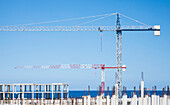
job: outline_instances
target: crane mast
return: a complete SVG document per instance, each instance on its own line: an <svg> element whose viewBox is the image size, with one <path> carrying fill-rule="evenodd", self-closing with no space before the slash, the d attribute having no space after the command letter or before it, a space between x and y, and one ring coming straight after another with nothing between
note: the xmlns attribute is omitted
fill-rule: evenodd
<svg viewBox="0 0 170 105"><path fill-rule="evenodd" d="M121 69L122 65L122 31L120 29L121 25L120 24L120 17L118 12L117 16L116 29L117 27L116 32L116 37L117 41L116 39L117 51L117 65L118 69L117 67L117 71L116 75L117 73L116 83L118 86L118 94L119 100L121 98L122 94L122 67Z"/></svg>

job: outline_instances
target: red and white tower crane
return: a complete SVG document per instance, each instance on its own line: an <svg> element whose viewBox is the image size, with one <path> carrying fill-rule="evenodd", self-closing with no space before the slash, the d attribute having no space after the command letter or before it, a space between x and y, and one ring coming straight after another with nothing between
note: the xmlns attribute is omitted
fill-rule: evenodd
<svg viewBox="0 0 170 105"><path fill-rule="evenodd" d="M115 66L107 66L104 64L59 64L57 65L37 65L21 66L17 66L13 68L16 69L101 69L101 92L102 96L104 96L105 88L105 69L117 69L117 67ZM121 67L123 70L124 71L126 71L126 65L124 65Z"/></svg>

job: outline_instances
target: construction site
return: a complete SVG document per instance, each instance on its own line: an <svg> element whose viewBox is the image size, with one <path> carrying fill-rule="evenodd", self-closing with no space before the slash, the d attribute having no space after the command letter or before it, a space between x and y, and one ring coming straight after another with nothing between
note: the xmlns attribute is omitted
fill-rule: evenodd
<svg viewBox="0 0 170 105"><path fill-rule="evenodd" d="M144 82L145 81L141 80L141 88L139 89L139 93L137 97L136 91L137 91L135 86L134 88L133 97L127 97L127 92L126 87L123 87L123 95L120 99L118 96L118 85L114 86L112 90L112 94L110 97L109 92L109 88L107 88L107 95L104 95L101 90L100 86L99 93L96 97L91 97L90 94L90 85L88 88L88 94L83 96L80 98L74 97L76 98L69 98L69 85L65 83L42 84L0 84L0 104L3 105L170 105L170 101L169 94L170 90L168 85L167 90L164 87L162 91L162 96L158 95L157 92L156 86L155 85L152 89L152 94L147 94L147 90L144 86Z"/></svg>
<svg viewBox="0 0 170 105"><path fill-rule="evenodd" d="M77 97L73 98L69 97L69 83L63 83L41 84L28 84L24 83L18 84L0 84L0 104L3 105L170 105L169 86L167 86L167 91L164 87L162 91L162 96L158 95L156 85L152 89L152 94L148 94L146 89L144 86L143 72L141 78L141 84L139 90L135 87L131 97L127 97L127 88L122 86L122 71L126 71L126 65L122 65L122 32L127 31L154 31L154 36L160 36L160 25L149 26L141 22L119 13L114 13L110 14L98 15L101 16L105 16L101 18L104 18L110 16L116 15L116 27L112 26L0 26L0 31L8 32L9 31L18 31L16 32L25 31L23 32L30 31L38 31L42 32L47 31L59 31L63 32L68 31L97 31L101 32L106 31L112 31L116 32L116 44L117 48L116 49L117 65L115 66L103 64L69 64L47 65L39 65L17 66L13 69L97 69L101 70L101 84L99 87L98 94L95 98L90 96L90 85L88 88L88 94L78 98ZM109 95L109 86L107 89L107 94L105 94L105 69L116 69L116 80L115 85L112 89L112 96ZM121 26L120 21L120 16L122 16L139 23L144 25L142 26ZM99 16L92 16L88 17L75 18L77 19L81 19L95 17ZM102 19L100 18L87 22L88 23L94 21ZM74 20L73 18L69 20ZM138 94L135 92L138 91Z"/></svg>

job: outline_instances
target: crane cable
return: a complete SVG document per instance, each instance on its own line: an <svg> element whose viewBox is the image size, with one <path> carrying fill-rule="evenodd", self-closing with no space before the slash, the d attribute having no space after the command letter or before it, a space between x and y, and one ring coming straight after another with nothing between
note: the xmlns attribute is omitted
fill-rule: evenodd
<svg viewBox="0 0 170 105"><path fill-rule="evenodd" d="M35 23L22 24L14 25L17 26L22 25L22 26L26 25L30 25L43 24L51 23L60 22L67 21L78 20L83 19L92 18L104 16L109 16L107 15L111 16L109 15L114 15L118 13L111 13L107 14L100 15L90 16L77 18L68 19L58 20L43 22ZM7 25L10 26L15 26L13 25Z"/></svg>
<svg viewBox="0 0 170 105"><path fill-rule="evenodd" d="M119 14L122 16L129 19L141 24L146 26L149 27L153 27L151 26L150 26L144 23L132 18L122 14Z"/></svg>
<svg viewBox="0 0 170 105"><path fill-rule="evenodd" d="M102 38L103 34L101 32L100 36L101 42L101 53L102 51Z"/></svg>
<svg viewBox="0 0 170 105"><path fill-rule="evenodd" d="M114 15L116 14L109 14L111 15L104 16L90 21L76 25L77 26L86 24L99 20L109 17Z"/></svg>

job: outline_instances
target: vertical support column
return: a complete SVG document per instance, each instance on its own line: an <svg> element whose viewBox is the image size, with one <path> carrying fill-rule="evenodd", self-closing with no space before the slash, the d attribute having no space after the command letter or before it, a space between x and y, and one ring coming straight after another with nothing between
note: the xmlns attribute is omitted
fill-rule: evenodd
<svg viewBox="0 0 170 105"><path fill-rule="evenodd" d="M69 89L69 85L67 85L67 98L69 98L69 91L68 93Z"/></svg>
<svg viewBox="0 0 170 105"><path fill-rule="evenodd" d="M24 85L22 85L22 99L24 99Z"/></svg>
<svg viewBox="0 0 170 105"><path fill-rule="evenodd" d="M14 83L13 86L13 103L14 101L14 91L15 93L14 87Z"/></svg>
<svg viewBox="0 0 170 105"><path fill-rule="evenodd" d="M57 93L56 95L57 89L57 85L55 85L55 99L56 101Z"/></svg>
<svg viewBox="0 0 170 105"><path fill-rule="evenodd" d="M66 92L65 94L66 90L65 92L66 88L66 85L63 85L63 95L65 96L63 96L65 100L66 96Z"/></svg>
<svg viewBox="0 0 170 105"><path fill-rule="evenodd" d="M104 67L105 65L102 66L101 77L101 96L104 97L105 87L105 68Z"/></svg>
<svg viewBox="0 0 170 105"><path fill-rule="evenodd" d="M34 83L32 86L32 100L31 98L32 101L32 105L34 102Z"/></svg>
<svg viewBox="0 0 170 105"><path fill-rule="evenodd" d="M131 101L131 105L137 105L137 96L138 95L134 94L132 100Z"/></svg>
<svg viewBox="0 0 170 105"><path fill-rule="evenodd" d="M143 105L144 95L144 85L143 72L141 74L141 97L139 99L139 105Z"/></svg>
<svg viewBox="0 0 170 105"><path fill-rule="evenodd" d="M44 97L44 93L42 91L42 105L45 103L43 103Z"/></svg>
<svg viewBox="0 0 170 105"><path fill-rule="evenodd" d="M152 97L152 105L157 105L156 100L156 96L155 92L153 92ZM152 91L154 91L154 88L152 88Z"/></svg>
<svg viewBox="0 0 170 105"><path fill-rule="evenodd" d="M86 105L86 96L84 96L82 97L83 101L83 105Z"/></svg>
<svg viewBox="0 0 170 105"><path fill-rule="evenodd" d="M106 105L110 105L110 96L108 94L106 97Z"/></svg>
<svg viewBox="0 0 170 105"><path fill-rule="evenodd" d="M102 99L102 95L98 96L98 105L104 105L101 103L103 103Z"/></svg>
<svg viewBox="0 0 170 105"><path fill-rule="evenodd" d="M30 96L29 94L29 99L31 99L31 85L29 85L29 90L30 94L29 92Z"/></svg>
<svg viewBox="0 0 170 105"><path fill-rule="evenodd" d="M118 96L119 95L118 90L118 84L115 84L115 95Z"/></svg>
<svg viewBox="0 0 170 105"><path fill-rule="evenodd" d="M3 102L5 98L5 85L3 83Z"/></svg>
<svg viewBox="0 0 170 105"><path fill-rule="evenodd" d="M160 96L158 96L160 95L156 96L156 101L157 105L160 105Z"/></svg>
<svg viewBox="0 0 170 105"><path fill-rule="evenodd" d="M117 30L116 28L116 33L117 41L116 39L117 47L117 73L116 84L118 84L118 92L119 104L121 104L122 90L122 31L119 29L121 28L120 21L119 13L117 13L117 20L116 24Z"/></svg>
<svg viewBox="0 0 170 105"><path fill-rule="evenodd" d="M60 89L60 85L56 85L58 86L58 96L57 96L59 100L60 96L60 91L61 93Z"/></svg>
<svg viewBox="0 0 170 105"><path fill-rule="evenodd" d="M22 98L22 85L20 85L20 101Z"/></svg>
<svg viewBox="0 0 170 105"><path fill-rule="evenodd" d="M168 100L166 93L166 86L164 89L163 101L163 105L168 105L168 103L166 102L168 102L167 98Z"/></svg>
<svg viewBox="0 0 170 105"><path fill-rule="evenodd" d="M13 91L12 95L13 93L12 100L12 104L14 105L14 83L13 85Z"/></svg>
<svg viewBox="0 0 170 105"><path fill-rule="evenodd" d="M42 99L41 97L42 101L42 105L44 104L44 94L46 91L46 85L44 85L44 88L45 92L43 93L42 91Z"/></svg>
<svg viewBox="0 0 170 105"><path fill-rule="evenodd" d="M32 86L32 98L34 101L34 83Z"/></svg>
<svg viewBox="0 0 170 105"><path fill-rule="evenodd" d="M61 86L61 99L63 99L63 83Z"/></svg>
<svg viewBox="0 0 170 105"><path fill-rule="evenodd" d="M121 105L127 105L127 95L123 95L123 104Z"/></svg>
<svg viewBox="0 0 170 105"><path fill-rule="evenodd" d="M87 96L88 104L86 105L90 105L90 99L91 99L90 95Z"/></svg>
<svg viewBox="0 0 170 105"><path fill-rule="evenodd" d="M167 87L167 97L168 105L170 105L170 101L169 94L169 84Z"/></svg>
<svg viewBox="0 0 170 105"><path fill-rule="evenodd" d="M145 95L145 98L143 100L143 105L148 105L148 95Z"/></svg>
<svg viewBox="0 0 170 105"><path fill-rule="evenodd" d="M110 105L110 101L109 92L109 87L107 87L107 92L106 101L106 105Z"/></svg>
<svg viewBox="0 0 170 105"><path fill-rule="evenodd" d="M49 100L51 96L50 97L51 89L51 85L47 85L49 86Z"/></svg>
<svg viewBox="0 0 170 105"><path fill-rule="evenodd" d="M7 90L8 94L7 95L7 99L10 99L10 85L7 85Z"/></svg>
<svg viewBox="0 0 170 105"><path fill-rule="evenodd" d="M119 96L114 95L111 97L111 105L118 105L119 104L118 100L119 102L118 97Z"/></svg>
<svg viewBox="0 0 170 105"><path fill-rule="evenodd" d="M54 100L53 95L53 83L52 86L52 104L53 102L53 98Z"/></svg>
<svg viewBox="0 0 170 105"><path fill-rule="evenodd" d="M96 105L99 105L99 96L97 94L96 101Z"/></svg>
<svg viewBox="0 0 170 105"><path fill-rule="evenodd" d="M126 87L123 87L123 104L121 105L127 105L127 98Z"/></svg>
<svg viewBox="0 0 170 105"><path fill-rule="evenodd" d="M144 84L143 75L143 71L141 75L142 76L141 85L141 98L144 98Z"/></svg>
<svg viewBox="0 0 170 105"><path fill-rule="evenodd" d="M27 85L25 85L25 93L27 96L26 98L28 99L28 93L26 93L27 91Z"/></svg>
<svg viewBox="0 0 170 105"><path fill-rule="evenodd" d="M88 105L90 105L91 96L90 95L90 86L88 86L88 94L87 98L88 102Z"/></svg>
<svg viewBox="0 0 170 105"><path fill-rule="evenodd" d="M63 83L61 86L61 105L62 105L63 101Z"/></svg>
<svg viewBox="0 0 170 105"><path fill-rule="evenodd" d="M39 93L40 91L39 95L39 99L43 98L42 97L42 95L41 86L43 85L39 85Z"/></svg>
<svg viewBox="0 0 170 105"><path fill-rule="evenodd" d="M117 85L113 87L113 90L111 100L111 105L118 105L118 93L116 93L117 89Z"/></svg>
<svg viewBox="0 0 170 105"><path fill-rule="evenodd" d="M38 85L34 85L36 86L36 98L38 101Z"/></svg>
<svg viewBox="0 0 170 105"><path fill-rule="evenodd" d="M3 92L3 85L0 85L0 92ZM3 93L0 93L1 99L0 97L0 101L1 101L3 97Z"/></svg>
<svg viewBox="0 0 170 105"><path fill-rule="evenodd" d="M47 85L45 85L45 99L47 99Z"/></svg>

